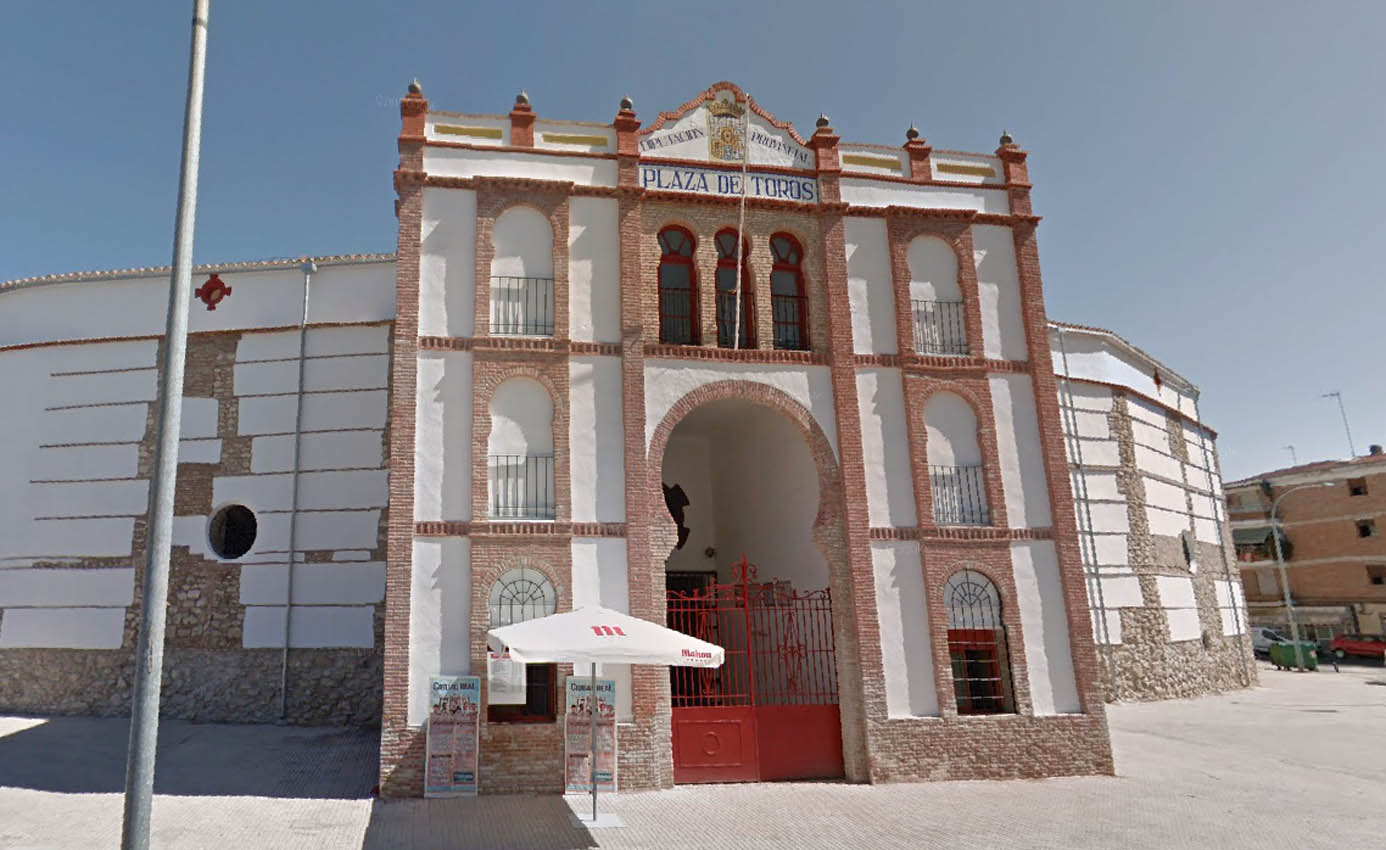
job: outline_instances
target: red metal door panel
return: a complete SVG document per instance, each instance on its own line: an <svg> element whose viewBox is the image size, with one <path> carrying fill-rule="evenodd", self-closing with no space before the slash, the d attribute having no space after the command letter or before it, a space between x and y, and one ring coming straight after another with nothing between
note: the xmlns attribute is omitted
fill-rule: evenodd
<svg viewBox="0 0 1386 850"><path fill-rule="evenodd" d="M759 757L760 779L764 781L843 777L844 773L839 705L834 704L756 706L756 726Z"/></svg>
<svg viewBox="0 0 1386 850"><path fill-rule="evenodd" d="M674 782L679 783L755 781L760 778L757 760L758 753L755 710L747 706L674 708L672 723L673 728Z"/></svg>

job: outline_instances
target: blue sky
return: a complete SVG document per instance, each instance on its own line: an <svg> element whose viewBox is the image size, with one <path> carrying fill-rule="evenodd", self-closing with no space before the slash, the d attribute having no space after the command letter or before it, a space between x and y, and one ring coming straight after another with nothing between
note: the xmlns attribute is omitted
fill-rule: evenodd
<svg viewBox="0 0 1386 850"><path fill-rule="evenodd" d="M1386 2L1033 3L640 3L213 2L196 252L198 262L395 249L392 178L399 121L396 100L416 74L436 108L503 113L522 86L542 116L607 121L628 92L645 122L721 78L737 81L768 109L807 132L821 110L847 140L897 144L911 121L938 147L991 151L1004 127L1029 151L1049 315L1112 328L1200 385L1229 479L1289 463L1288 442L1304 461L1348 453L1336 405L1319 394L1342 390L1359 452L1386 439L1386 296L1382 199L1386 194ZM0 72L9 83L0 186L11 210L0 230L0 280L70 270L168 264L171 250L191 2L128 4L53 2L11 8L0 31Z"/></svg>

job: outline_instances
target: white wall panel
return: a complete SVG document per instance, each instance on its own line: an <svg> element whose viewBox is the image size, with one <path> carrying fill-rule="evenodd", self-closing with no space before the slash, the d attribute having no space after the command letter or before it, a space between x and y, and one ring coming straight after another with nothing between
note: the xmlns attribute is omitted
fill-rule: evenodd
<svg viewBox="0 0 1386 850"><path fill-rule="evenodd" d="M146 430L147 404L130 404L91 409L75 409L47 411L40 418L40 441L45 444L56 444L123 441L138 442L143 438Z"/></svg>
<svg viewBox="0 0 1386 850"><path fill-rule="evenodd" d="M1093 534L1093 540L1095 545L1098 563L1102 565L1127 565L1129 557L1127 535L1123 533L1109 534L1100 534Z"/></svg>
<svg viewBox="0 0 1386 850"><path fill-rule="evenodd" d="M414 539L410 603L408 725L421 725L427 718L429 677L435 675L466 675L471 673L471 593L470 539L465 538Z"/></svg>
<svg viewBox="0 0 1386 850"><path fill-rule="evenodd" d="M1066 385L1061 381L1059 385L1059 396L1061 404L1067 405L1071 403L1073 407L1077 409L1101 412L1109 412L1113 405L1111 388L1102 385L1085 383L1079 380L1070 380ZM1062 378L1063 372L1060 352L1057 344L1053 346L1056 374Z"/></svg>
<svg viewBox="0 0 1386 850"><path fill-rule="evenodd" d="M310 358L357 354L379 354L388 352L390 327L386 324L342 327L309 327L306 334L305 356ZM295 360L298 356L298 330L293 330L243 334L238 342L236 356L237 364L267 360Z"/></svg>
<svg viewBox="0 0 1386 850"><path fill-rule="evenodd" d="M380 468L384 462L382 430L371 430L306 433L302 435L299 462L300 470L365 468ZM255 473L292 472L293 463L294 435L256 436L252 441L251 471Z"/></svg>
<svg viewBox="0 0 1386 850"><path fill-rule="evenodd" d="M862 433L862 447L866 479L868 513L871 527L914 527L918 524L911 472L902 380L898 369L859 369L856 378Z"/></svg>
<svg viewBox="0 0 1386 850"><path fill-rule="evenodd" d="M296 563L293 574L293 600L295 605L330 605L375 603L383 600L385 588L385 562L351 562L317 563ZM241 568L240 603L247 605L284 605L288 600L286 593L289 571L287 564L246 565Z"/></svg>
<svg viewBox="0 0 1386 850"><path fill-rule="evenodd" d="M1180 513L1186 513L1188 508L1183 487L1145 476L1143 480L1146 505Z"/></svg>
<svg viewBox="0 0 1386 850"><path fill-rule="evenodd" d="M1156 451L1139 444L1134 447L1134 454L1137 467L1141 471L1150 473L1173 480L1181 480L1182 468L1181 462L1164 452Z"/></svg>
<svg viewBox="0 0 1386 850"><path fill-rule="evenodd" d="M365 354L304 359L304 392L311 392L327 390L378 389L388 385L388 354ZM236 395L283 394L297 394L298 361L295 359L238 363L234 367L234 386Z"/></svg>
<svg viewBox="0 0 1386 850"><path fill-rule="evenodd" d="M474 334L476 308L475 304L476 280L475 256L476 232L476 192L465 189L424 188L422 205L419 283L419 334L424 335L470 337Z"/></svg>
<svg viewBox="0 0 1386 850"><path fill-rule="evenodd" d="M1118 488L1116 472L1096 471L1087 468L1082 474L1086 491L1086 497L1090 500L1108 500L1118 502L1124 502L1125 498ZM1074 487L1075 498L1081 498L1084 491L1080 487L1078 480L1080 474L1076 469L1071 471L1075 486Z"/></svg>
<svg viewBox="0 0 1386 850"><path fill-rule="evenodd" d="M882 658L885 677L887 710L891 717L939 716L939 709L926 608L927 604L918 544L910 541L891 542L874 540L871 545Z"/></svg>
<svg viewBox="0 0 1386 850"><path fill-rule="evenodd" d="M27 533L6 543L6 549L13 554L47 560L52 559L88 557L121 557L130 555L134 522L133 517L70 519L33 522L27 526Z"/></svg>
<svg viewBox="0 0 1386 850"><path fill-rule="evenodd" d="M605 198L574 197L570 199L569 250L569 289L571 338L579 341L620 342L620 292L618 201Z"/></svg>
<svg viewBox="0 0 1386 850"><path fill-rule="evenodd" d="M613 357L573 357L570 361L569 413L570 417L570 474L572 494L572 518L574 522L621 522L625 518L624 439L620 359Z"/></svg>
<svg viewBox="0 0 1386 850"><path fill-rule="evenodd" d="M191 463L215 464L221 461L222 442L218 439L206 439L188 440L180 440L178 451L178 460L179 464Z"/></svg>
<svg viewBox="0 0 1386 850"><path fill-rule="evenodd" d="M896 308L885 220L878 218L848 217L845 221L845 246L847 262L848 290L855 353L898 354L898 343L894 317Z"/></svg>
<svg viewBox="0 0 1386 850"><path fill-rule="evenodd" d="M1008 522L1011 528L1048 527L1052 520L1033 389L1027 374L992 375L989 380L996 425L996 437Z"/></svg>
<svg viewBox="0 0 1386 850"><path fill-rule="evenodd" d="M27 492L28 515L34 517L76 517L81 516L142 515L148 510L148 480L122 480L98 482L76 482L28 485ZM11 536L6 544L0 545L0 553L13 549L14 540Z"/></svg>
<svg viewBox="0 0 1386 850"><path fill-rule="evenodd" d="M1022 315L1019 283L1013 237L1010 227L993 225L973 225L972 229L985 357L1021 361L1029 357Z"/></svg>
<svg viewBox="0 0 1386 850"><path fill-rule="evenodd" d="M374 606L299 606L295 605L289 627L289 641L292 648L370 648L374 646ZM243 648L278 648L282 646L286 607L282 606L246 606L244 619Z"/></svg>
<svg viewBox="0 0 1386 850"><path fill-rule="evenodd" d="M1146 511L1150 532L1156 535L1164 535L1174 537L1189 529L1189 516L1184 512L1167 511L1149 506Z"/></svg>
<svg viewBox="0 0 1386 850"><path fill-rule="evenodd" d="M1057 557L1052 541L1029 541L1011 544L1011 556L1015 577L1017 598L1035 715L1046 715L1078 712L1080 708L1069 640L1068 623Z"/></svg>
<svg viewBox="0 0 1386 850"><path fill-rule="evenodd" d="M138 470L138 447L132 444L48 447L37 450L30 471L33 481L70 481L107 478L119 478L134 477Z"/></svg>
<svg viewBox="0 0 1386 850"><path fill-rule="evenodd" d="M372 549L377 545L378 525L381 509L372 510L300 511L297 524L298 551L319 549ZM289 547L289 513L257 514L258 532L254 546L248 558L265 553L287 552Z"/></svg>
<svg viewBox="0 0 1386 850"><path fill-rule="evenodd" d="M149 368L136 371L113 372L105 371L95 374L57 374L48 379L42 400L44 407L103 404L119 402L140 401L148 402L156 399L158 392L155 369ZM93 363L90 368L106 370L110 367ZM41 399L25 399L29 403L37 402Z"/></svg>
<svg viewBox="0 0 1386 850"><path fill-rule="evenodd" d="M1140 608L1144 606L1143 596L1138 578L1132 574L1128 576L1103 576L1097 579L1101 587L1103 607L1110 609L1122 607ZM1091 600L1093 605L1097 605L1099 601L1095 598Z"/></svg>
<svg viewBox="0 0 1386 850"><path fill-rule="evenodd" d="M468 352L421 352L418 361L418 388L416 401L414 511L416 519L422 521L471 520L472 432L473 403L472 388L472 355Z"/></svg>
<svg viewBox="0 0 1386 850"><path fill-rule="evenodd" d="M305 396L303 407L303 431L357 428L383 428L387 419L387 390L352 392L318 393ZM297 400L295 395L239 398L238 434L251 435L293 432Z"/></svg>
<svg viewBox="0 0 1386 850"><path fill-rule="evenodd" d="M70 608L7 608L0 619L0 648L43 647L77 649L119 649L122 645L126 609L122 607L99 608L91 607L74 607Z"/></svg>
<svg viewBox="0 0 1386 850"><path fill-rule="evenodd" d="M39 569L26 568L22 569L0 569L0 607L58 606L127 606L133 603L134 581L134 568L85 568L77 569L45 568Z"/></svg>

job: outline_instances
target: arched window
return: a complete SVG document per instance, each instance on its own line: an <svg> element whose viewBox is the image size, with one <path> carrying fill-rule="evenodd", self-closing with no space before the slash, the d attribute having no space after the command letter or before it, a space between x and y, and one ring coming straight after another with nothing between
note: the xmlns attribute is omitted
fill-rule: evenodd
<svg viewBox="0 0 1386 850"><path fill-rule="evenodd" d="M985 576L975 570L963 569L951 575L944 588L944 600L948 616L947 638L958 714L985 714L1014 712L1014 706L1010 669L999 595L993 583Z"/></svg>
<svg viewBox="0 0 1386 850"><path fill-rule="evenodd" d="M698 343L696 281L693 260L695 241L691 233L680 227L670 226L662 230L658 236L661 253L658 275L660 322L660 339L661 343L693 345Z"/></svg>
<svg viewBox="0 0 1386 850"><path fill-rule="evenodd" d="M976 417L971 406L958 395L948 392L938 392L931 396L925 406L926 451L935 524L941 525L987 525L991 523L986 494L985 477L977 434L978 429Z"/></svg>
<svg viewBox="0 0 1386 850"><path fill-rule="evenodd" d="M489 596L490 629L551 615L556 612L557 595L553 584L544 572L531 566L522 566L505 571L492 585ZM543 663L525 664L525 689L522 700L514 703L497 703L505 697L497 693L488 694L488 722L515 722L524 723L553 722L556 718L555 704L556 665Z"/></svg>
<svg viewBox="0 0 1386 850"><path fill-rule="evenodd" d="M771 284L774 345L775 349L805 350L809 348L807 321L807 300L802 269L803 251L797 240L786 234L774 234L770 240L773 263L770 279Z"/></svg>
<svg viewBox="0 0 1386 850"><path fill-rule="evenodd" d="M716 233L715 240L717 255L716 280L716 307L718 338L718 347L731 348L734 332L738 280L736 268L737 264L737 234L735 230L727 229ZM748 264L750 249L749 243L742 239L741 251L740 292L741 313L738 348L754 347L751 325L753 314L753 294Z"/></svg>
<svg viewBox="0 0 1386 850"><path fill-rule="evenodd" d="M552 427L553 405L548 390L537 381L523 376L504 381L496 390L490 402L491 428L488 440L489 489L490 495L489 514L492 519L550 520L555 518L554 448Z"/></svg>
<svg viewBox="0 0 1386 850"><path fill-rule="evenodd" d="M549 220L537 210L526 206L514 206L504 211L493 224L492 238L494 254L491 265L491 299L490 332L494 335L552 336L554 332L554 308L553 233Z"/></svg>
<svg viewBox="0 0 1386 850"><path fill-rule="evenodd" d="M907 259L911 277L910 294L914 326L915 351L922 354L956 356L966 356L968 352L964 305L957 277L957 257L951 245L940 238L932 236L920 236L909 242Z"/></svg>

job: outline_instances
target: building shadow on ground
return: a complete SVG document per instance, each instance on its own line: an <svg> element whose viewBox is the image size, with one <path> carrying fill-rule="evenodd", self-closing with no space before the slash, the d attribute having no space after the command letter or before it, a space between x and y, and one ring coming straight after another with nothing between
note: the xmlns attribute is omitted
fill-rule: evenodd
<svg viewBox="0 0 1386 850"><path fill-rule="evenodd" d="M570 805L560 796L489 795L446 799L424 799L374 800L368 825L362 843L362 850L394 850L403 846L416 850L452 850L459 847L475 847L490 850L576 850L596 847L597 843L587 829L572 822Z"/></svg>
<svg viewBox="0 0 1386 850"><path fill-rule="evenodd" d="M377 777L379 730L360 727L305 727L262 725L202 724L166 719L161 721L155 776L156 795L357 799L369 797ZM64 793L119 793L123 791L129 728L129 718L53 717L45 718L0 718L0 786Z"/></svg>

